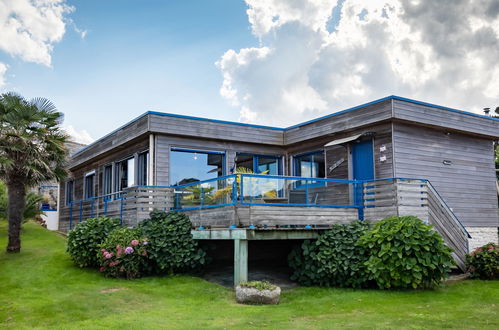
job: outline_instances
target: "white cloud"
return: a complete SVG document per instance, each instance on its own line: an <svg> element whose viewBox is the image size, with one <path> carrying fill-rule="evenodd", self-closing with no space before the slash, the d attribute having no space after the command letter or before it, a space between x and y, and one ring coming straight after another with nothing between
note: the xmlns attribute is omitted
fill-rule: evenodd
<svg viewBox="0 0 499 330"><path fill-rule="evenodd" d="M66 132L70 137L72 141L84 144L89 144L95 141L95 139L91 137L89 133L85 130L79 130L75 129L72 125L64 125L64 129Z"/></svg>
<svg viewBox="0 0 499 330"><path fill-rule="evenodd" d="M0 63L0 89L6 84L5 77L6 72L8 68L8 66L7 65L1 62Z"/></svg>
<svg viewBox="0 0 499 330"><path fill-rule="evenodd" d="M66 22L65 21L65 15L73 11L73 7L67 5L64 0L1 0L0 5L0 49L13 56L18 57L25 61L51 66L51 54L54 44L60 41L65 33Z"/></svg>
<svg viewBox="0 0 499 330"><path fill-rule="evenodd" d="M239 109L242 121L270 124L286 125L392 94L400 95L478 112L483 106L495 106L499 101L499 0L427 1L401 0L350 0L340 1L308 0L246 0L248 17L253 33L260 41L260 47L245 48L238 51L228 50L217 63L223 74L222 96ZM333 10L340 10L339 21L332 22Z"/></svg>

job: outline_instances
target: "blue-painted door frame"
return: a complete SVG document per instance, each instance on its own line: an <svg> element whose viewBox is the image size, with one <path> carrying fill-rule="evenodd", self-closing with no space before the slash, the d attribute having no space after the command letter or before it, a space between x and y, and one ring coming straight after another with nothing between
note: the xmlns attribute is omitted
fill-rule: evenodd
<svg viewBox="0 0 499 330"><path fill-rule="evenodd" d="M373 140L368 140L357 143L351 144L351 153L353 176L353 180L370 180L374 179L374 165L373 144ZM362 184L356 183L354 189L354 205L363 205L363 188ZM363 219L363 208L359 208L359 218Z"/></svg>

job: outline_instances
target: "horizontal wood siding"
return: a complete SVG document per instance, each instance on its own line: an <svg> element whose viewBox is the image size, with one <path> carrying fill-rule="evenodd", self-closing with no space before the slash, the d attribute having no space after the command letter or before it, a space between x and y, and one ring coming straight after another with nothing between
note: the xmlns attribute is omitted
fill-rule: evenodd
<svg viewBox="0 0 499 330"><path fill-rule="evenodd" d="M395 177L404 177L422 178L430 180L434 186L461 222L466 226L484 226L493 227L499 225L497 203L497 197L495 189L495 172L493 156L493 146L491 140L458 133L445 134L445 130L422 127L399 123L394 123L394 133ZM444 165L443 161L451 161L452 165Z"/></svg>
<svg viewBox="0 0 499 330"><path fill-rule="evenodd" d="M202 138L216 139L238 141L242 141L263 144L283 145L283 139L284 131L257 127L237 125L226 123L222 123L206 120L200 120L185 118L181 118L157 115L150 115L150 128L153 133L169 134Z"/></svg>
<svg viewBox="0 0 499 330"><path fill-rule="evenodd" d="M394 118L411 121L434 126L438 126L455 130L459 130L463 132L469 132L481 135L486 135L499 138L499 121L490 120L463 113L455 112L443 109L413 103L399 100L393 100Z"/></svg>
<svg viewBox="0 0 499 330"><path fill-rule="evenodd" d="M94 158L112 150L113 153L116 148L125 144L148 132L148 116L144 116L139 119L116 131L86 147L86 148L73 155L69 161L68 168L73 168Z"/></svg>
<svg viewBox="0 0 499 330"><path fill-rule="evenodd" d="M307 124L292 128L285 133L284 139L284 143L288 145L319 137L326 135L376 123L385 120L390 119L392 114L391 100L382 102L346 112Z"/></svg>

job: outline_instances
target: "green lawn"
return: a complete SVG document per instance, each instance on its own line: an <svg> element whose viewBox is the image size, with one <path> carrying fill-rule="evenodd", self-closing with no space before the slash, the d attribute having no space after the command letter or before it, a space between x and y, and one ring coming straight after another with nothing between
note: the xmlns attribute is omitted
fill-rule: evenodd
<svg viewBox="0 0 499 330"><path fill-rule="evenodd" d="M74 328L135 328L139 329L156 328L303 328L422 328L499 329L499 282L470 281L448 284L434 291L396 292L371 290L359 291L346 289L298 288L283 292L280 306L244 306L234 303L234 291L198 278L185 276L158 278L154 277L131 281L107 279L94 270L82 270L74 267L65 252L65 239L57 234L49 232L35 224L26 224L23 234L22 254L8 255L3 251L6 243L6 223L2 220L0 227L0 327L25 328L31 327Z"/></svg>

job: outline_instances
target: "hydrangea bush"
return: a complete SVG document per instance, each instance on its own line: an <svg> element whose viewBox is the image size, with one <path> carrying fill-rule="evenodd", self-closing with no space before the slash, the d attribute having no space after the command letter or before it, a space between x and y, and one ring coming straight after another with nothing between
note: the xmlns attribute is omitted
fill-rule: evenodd
<svg viewBox="0 0 499 330"><path fill-rule="evenodd" d="M369 257L365 263L370 279L374 280L379 288L383 289L398 288L412 288L416 289L423 288L431 288L439 284L447 276L454 262L451 254L452 250L446 246L440 234L434 230L432 225L425 224L419 218L412 216L385 218L374 225L373 229L364 234L359 240L358 244L367 250Z"/></svg>
<svg viewBox="0 0 499 330"><path fill-rule="evenodd" d="M129 279L136 278L143 276L147 269L149 242L147 238L143 238L140 228L118 228L111 233L101 246L99 254L100 266L99 270L107 276L118 278L120 277Z"/></svg>
<svg viewBox="0 0 499 330"><path fill-rule="evenodd" d="M69 232L67 244L67 251L70 255L74 263L79 267L97 267L99 263L98 253L100 245L108 236L111 232L119 226L119 219L113 219L105 217L98 218L90 218L76 225L74 229Z"/></svg>
<svg viewBox="0 0 499 330"><path fill-rule="evenodd" d="M476 249L468 255L467 255L466 259L468 267L468 270L473 278L477 278L487 280L499 280L499 245L493 243L489 243L485 245Z"/></svg>

